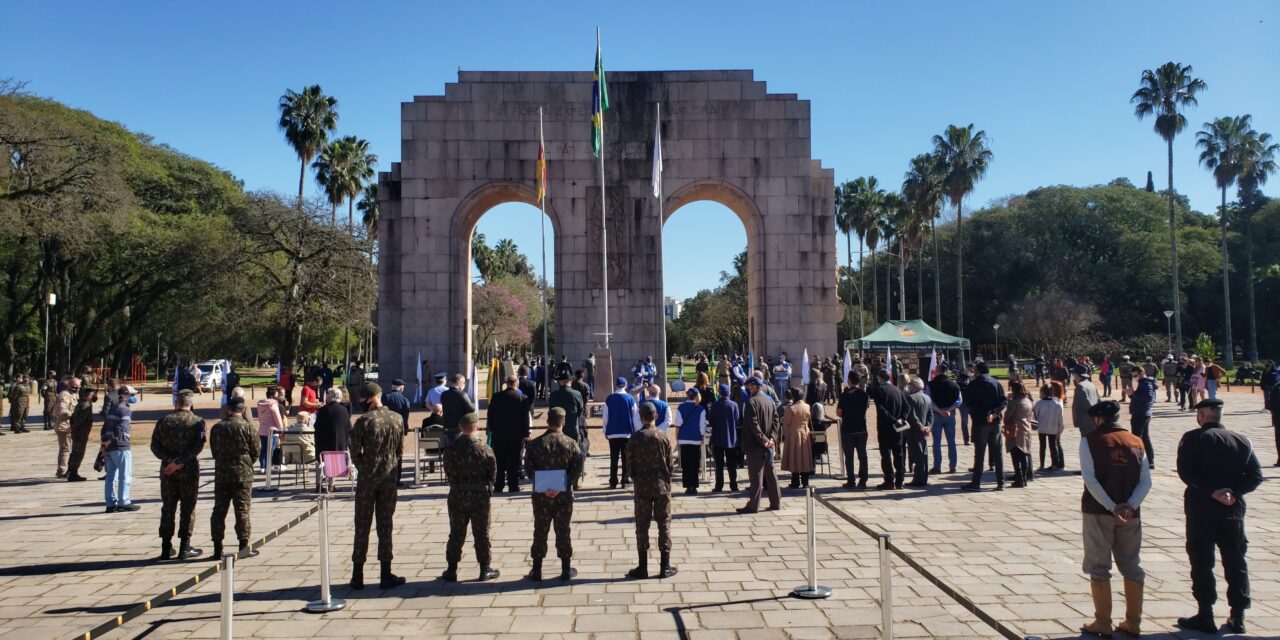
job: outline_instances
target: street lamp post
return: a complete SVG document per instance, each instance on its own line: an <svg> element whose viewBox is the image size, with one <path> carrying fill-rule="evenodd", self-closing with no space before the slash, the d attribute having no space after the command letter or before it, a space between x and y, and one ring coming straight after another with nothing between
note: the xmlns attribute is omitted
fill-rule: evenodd
<svg viewBox="0 0 1280 640"><path fill-rule="evenodd" d="M997 360L999 357L999 349L998 330L1001 326L998 324L993 324L993 329L995 333L995 347L996 355Z"/></svg>
<svg viewBox="0 0 1280 640"><path fill-rule="evenodd" d="M161 344L162 332L157 332L157 345L156 356L157 366L155 372L157 382L160 380L162 363L161 358Z"/></svg>
<svg viewBox="0 0 1280 640"><path fill-rule="evenodd" d="M1164 312L1167 322L1167 331L1169 347L1169 352L1172 356L1173 347L1172 338L1171 319L1175 312L1171 310L1165 310Z"/></svg>

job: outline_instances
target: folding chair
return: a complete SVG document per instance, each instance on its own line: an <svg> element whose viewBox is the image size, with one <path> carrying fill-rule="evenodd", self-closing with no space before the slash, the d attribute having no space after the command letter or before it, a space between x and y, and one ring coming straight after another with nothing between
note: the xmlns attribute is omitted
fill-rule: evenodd
<svg viewBox="0 0 1280 640"><path fill-rule="evenodd" d="M306 450L304 444L300 442L282 442L277 446L281 453L282 462L286 461L290 461L294 477L295 484L303 482L304 467L308 466L305 461L306 455ZM292 451L294 454L292 458L290 456Z"/></svg>
<svg viewBox="0 0 1280 640"><path fill-rule="evenodd" d="M354 468L351 464L348 451L328 451L321 454L321 481L343 478L348 481L350 490L354 494Z"/></svg>
<svg viewBox="0 0 1280 640"><path fill-rule="evenodd" d="M418 440L418 448L419 464L416 468L422 473L421 467L423 462L430 464L430 469L424 473L436 472L439 478L443 480L443 458L445 435L443 430L431 429L421 434ZM415 483L421 482L421 477L415 477Z"/></svg>
<svg viewBox="0 0 1280 640"><path fill-rule="evenodd" d="M814 464L815 472L821 467L825 466L827 470L827 475L831 476L830 454L830 450L827 430L815 430L811 432L812 440L812 455Z"/></svg>

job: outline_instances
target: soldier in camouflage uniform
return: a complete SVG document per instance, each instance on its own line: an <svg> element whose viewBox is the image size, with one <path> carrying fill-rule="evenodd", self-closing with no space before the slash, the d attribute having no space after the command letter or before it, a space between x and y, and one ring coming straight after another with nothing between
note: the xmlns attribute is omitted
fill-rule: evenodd
<svg viewBox="0 0 1280 640"><path fill-rule="evenodd" d="M215 465L214 504L211 517L210 532L213 544L213 558L222 557L225 523L228 507L235 504L235 529L239 545L239 558L257 556L259 552L248 547L251 533L250 507L255 465L260 451L260 443L256 429L245 417L245 403L243 398L235 397L228 400L226 408L227 416L212 427L209 434L209 446Z"/></svg>
<svg viewBox="0 0 1280 640"><path fill-rule="evenodd" d="M8 392L8 398L10 402L10 424L12 433L26 433L30 431L25 426L28 415L30 395L30 387L25 374L19 374L11 385Z"/></svg>
<svg viewBox="0 0 1280 640"><path fill-rule="evenodd" d="M185 560L199 556L203 551L190 546L200 477L198 457L206 442L206 423L192 411L194 395L186 390L178 394L176 410L160 419L156 424L150 444L151 451L161 462L160 484L162 505L159 533L162 543L161 561L173 557L172 541L175 511L181 505L178 533L180 544L177 558Z"/></svg>
<svg viewBox="0 0 1280 640"><path fill-rule="evenodd" d="M385 590L404 584L405 578L393 574L391 570L393 555L392 530L397 497L399 461L403 452L404 423L400 415L382 405L382 388L374 382L366 382L360 389L360 403L365 412L357 419L349 434L350 456L357 470L355 505L355 532L352 555L353 569L350 585L355 590L363 589L363 570L367 555L370 525L376 519L378 542L378 559L381 565L379 586Z"/></svg>
<svg viewBox="0 0 1280 640"><path fill-rule="evenodd" d="M560 559L562 567L561 580L568 580L576 576L577 572L571 566L572 551L571 532L571 521L574 501L573 492L573 481L580 473L582 461L578 442L561 431L566 420L566 412L562 407L552 407L548 412L547 428L543 435L530 441L525 451L525 473L532 480L535 476L535 471L562 470L566 473L566 491L558 492L553 490L532 495L534 519L534 533L531 555L533 566L528 578L537 581L542 580L542 564L547 551L547 535L553 521L555 525L557 555Z"/></svg>
<svg viewBox="0 0 1280 640"><path fill-rule="evenodd" d="M656 409L652 403L646 402L639 407L639 414L643 427L630 436L627 444L626 463L633 481L634 499L634 515L636 523L639 565L627 573L631 578L648 578L647 553L650 545L649 530L651 520L657 521L661 562L659 577L671 577L678 571L670 563L671 540L670 535L671 511L672 445L666 434L655 427Z"/></svg>
<svg viewBox="0 0 1280 640"><path fill-rule="evenodd" d="M492 568L489 535L491 491L497 476L497 460L492 449L481 441L477 434L479 415L471 412L460 421L460 435L444 452L444 468L450 487L447 503L449 516L450 532L446 548L447 571L440 578L450 582L457 581L457 568L460 561L468 523L472 528L476 558L481 567L479 579L483 581L498 578L501 572Z"/></svg>
<svg viewBox="0 0 1280 640"><path fill-rule="evenodd" d="M58 400L59 393L56 372L50 371L47 377L42 383L41 391L43 399L42 411L43 425L43 430L50 430L54 428L55 414L55 410Z"/></svg>
<svg viewBox="0 0 1280 640"><path fill-rule="evenodd" d="M78 401L70 418L71 452L68 460L66 477L69 482L86 481L85 477L79 475L78 470L83 460L93 424L94 406L97 400L96 389L88 386L79 389Z"/></svg>

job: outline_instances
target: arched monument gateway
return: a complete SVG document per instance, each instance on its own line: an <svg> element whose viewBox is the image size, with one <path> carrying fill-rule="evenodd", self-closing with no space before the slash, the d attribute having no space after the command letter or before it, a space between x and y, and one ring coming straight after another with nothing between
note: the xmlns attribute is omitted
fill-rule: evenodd
<svg viewBox="0 0 1280 640"><path fill-rule="evenodd" d="M605 113L605 154L609 322L612 358L620 370L641 357L664 357L662 227L667 218L684 204L705 199L723 204L741 218L747 233L750 343L756 354L834 353L840 312L836 292L836 248L833 209L834 174L811 157L810 104L793 94L770 94L749 70L608 73L609 108ZM413 379L419 350L435 370L469 371L473 351L471 325L471 238L481 214L505 202L534 203L539 107L542 111L549 169L546 208L555 236L555 357L563 352L575 363L603 347L604 315L602 275L599 161L591 151L592 72L582 72L459 72L458 82L446 84L444 95L418 96L402 105L402 160L380 175L378 348L382 379ZM651 186L656 103L661 103L664 171L661 212Z"/></svg>

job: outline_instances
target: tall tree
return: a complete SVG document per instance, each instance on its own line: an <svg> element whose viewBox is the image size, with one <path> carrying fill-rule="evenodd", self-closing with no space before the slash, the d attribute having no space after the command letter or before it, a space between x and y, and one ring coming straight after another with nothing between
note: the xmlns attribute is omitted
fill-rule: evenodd
<svg viewBox="0 0 1280 640"><path fill-rule="evenodd" d="M1226 197L1227 189L1235 183L1242 170L1243 155L1242 150L1245 133L1252 129L1250 125L1251 116L1222 117L1204 124L1202 130L1197 133L1197 145L1201 150L1199 162L1213 173L1216 186L1220 189L1221 199L1219 218L1221 241L1225 344L1225 364L1228 369L1234 368L1234 344L1232 336L1232 318L1230 302L1230 287L1229 276L1230 266L1227 242L1228 210Z"/></svg>
<svg viewBox="0 0 1280 640"><path fill-rule="evenodd" d="M356 206L362 213L362 224L371 242L377 242L379 215L378 192L378 185L375 181L364 186L359 202Z"/></svg>
<svg viewBox="0 0 1280 640"><path fill-rule="evenodd" d="M839 231L845 235L848 271L850 276L850 284L852 289L852 238L856 229L852 203L853 182L847 182L840 185L836 185L834 195L835 223ZM852 325L853 291L850 291L845 299L846 305L846 321L850 326L850 333L852 333ZM865 335L865 327L859 327L862 332L858 335ZM861 290L859 286L858 297L861 306Z"/></svg>
<svg viewBox="0 0 1280 640"><path fill-rule="evenodd" d="M1260 191L1260 187L1277 168L1276 157L1280 150L1280 144L1273 143L1270 133L1260 133L1250 128L1242 139L1241 152L1241 171L1237 179L1240 210L1237 218L1245 230L1246 242L1246 285L1249 326L1248 359L1256 361L1258 357L1258 350L1254 286L1255 282L1254 259L1254 216L1266 202Z"/></svg>
<svg viewBox="0 0 1280 640"><path fill-rule="evenodd" d="M330 224L336 227L336 215L337 207L343 202L347 190L345 182L345 166L349 161L348 157L350 153L347 144L342 140L334 140L322 147L312 166L315 171L315 180L325 194L325 198L331 207L331 215Z"/></svg>
<svg viewBox="0 0 1280 640"><path fill-rule="evenodd" d="M277 125L284 133L286 139L301 160L297 205L299 212L303 207L303 192L307 165L327 142L329 134L337 128L337 99L324 94L319 84L303 88L301 93L289 90L280 98L279 105L280 117Z"/></svg>
<svg viewBox="0 0 1280 640"><path fill-rule="evenodd" d="M943 175L942 180L944 191L948 199L956 208L956 259L957 335L965 336L964 316L963 257L963 217L962 206L963 200L973 189L976 183L984 177L994 156L988 146L985 131L979 130L975 132L973 123L964 127L949 125L943 135L935 135L932 140L936 158Z"/></svg>
<svg viewBox="0 0 1280 640"><path fill-rule="evenodd" d="M1154 131L1166 142L1168 183L1167 187L1171 265L1171 281L1175 331L1177 351L1183 346L1175 208L1175 194L1173 184L1173 139L1186 127L1186 118L1181 111L1198 104L1196 94L1208 87L1202 79L1192 77L1192 67L1170 61L1153 70L1144 70L1140 80L1140 86L1131 97L1130 103L1134 105L1135 116L1140 120L1149 116L1155 116Z"/></svg>
<svg viewBox="0 0 1280 640"><path fill-rule="evenodd" d="M878 286L875 276L875 252L880 240L880 229L877 223L882 213L885 193L879 186L878 180L874 177L860 177L853 182L853 192L847 196L851 198L850 208L855 230L860 239L860 281L863 273L863 246L872 253L873 270L873 303L872 318L875 323L879 323Z"/></svg>
<svg viewBox="0 0 1280 640"><path fill-rule="evenodd" d="M942 176L937 158L930 154L919 154L912 159L910 168L905 175L902 190L904 196L910 203L920 237L914 239L922 244L924 225L928 226L932 240L934 275L935 327L942 331L941 312L940 271L935 223L940 214L943 197L943 189ZM924 317L924 305L922 292L918 292L921 319ZM918 246L916 250L921 250L923 246ZM919 278L921 269L917 267ZM922 258L918 264L924 264Z"/></svg>
<svg viewBox="0 0 1280 640"><path fill-rule="evenodd" d="M343 184L348 205L348 233L354 233L354 207L356 199L372 181L376 175L377 155L370 152L369 141L353 136L347 136L342 139L347 152L345 160Z"/></svg>
<svg viewBox="0 0 1280 640"><path fill-rule="evenodd" d="M895 191L884 194L882 211L877 223L880 235L884 242L886 249L885 253L892 255L892 248L895 242L899 245L897 251L897 269L894 268L892 260L886 272L886 320L892 320L894 314L893 310L892 275L896 269L898 273L900 290L898 304L900 319L905 321L905 293L903 253L902 242L905 218L904 212L906 208L904 199Z"/></svg>

